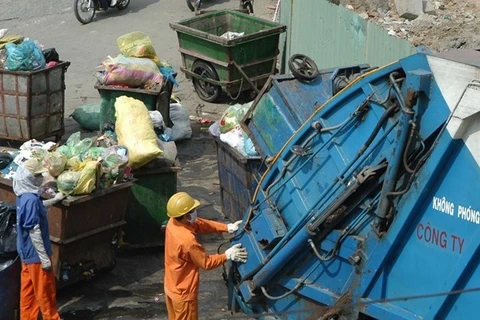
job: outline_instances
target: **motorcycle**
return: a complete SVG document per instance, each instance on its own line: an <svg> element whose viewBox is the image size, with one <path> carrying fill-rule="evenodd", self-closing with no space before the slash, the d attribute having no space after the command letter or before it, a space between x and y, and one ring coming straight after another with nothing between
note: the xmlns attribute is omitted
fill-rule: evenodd
<svg viewBox="0 0 480 320"><path fill-rule="evenodd" d="M96 12L101 10L105 11L109 8L116 8L120 10L124 10L128 7L130 0L118 0L115 6L110 6L111 0L74 0L74 10L75 16L79 22L83 24L87 24L91 22L94 17Z"/></svg>
<svg viewBox="0 0 480 320"><path fill-rule="evenodd" d="M240 5L239 10L249 14L253 14L253 4L254 0L240 0ZM195 11L199 9L201 7L203 0L186 0L187 5L188 7L191 11Z"/></svg>

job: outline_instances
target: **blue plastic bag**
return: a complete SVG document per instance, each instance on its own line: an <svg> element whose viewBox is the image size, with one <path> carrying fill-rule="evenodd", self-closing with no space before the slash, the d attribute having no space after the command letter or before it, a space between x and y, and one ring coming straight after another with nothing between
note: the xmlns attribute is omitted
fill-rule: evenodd
<svg viewBox="0 0 480 320"><path fill-rule="evenodd" d="M165 78L173 83L175 87L178 87L179 85L175 78L175 73L176 73L174 69L170 67L165 67L163 66L159 68L160 70L160 71Z"/></svg>
<svg viewBox="0 0 480 320"><path fill-rule="evenodd" d="M7 53L6 66L7 69L13 71L19 71L17 70L28 71L37 70L45 67L46 63L45 59L42 52L36 45L34 41L30 40L26 40L18 45L11 43L6 44L5 48Z"/></svg>

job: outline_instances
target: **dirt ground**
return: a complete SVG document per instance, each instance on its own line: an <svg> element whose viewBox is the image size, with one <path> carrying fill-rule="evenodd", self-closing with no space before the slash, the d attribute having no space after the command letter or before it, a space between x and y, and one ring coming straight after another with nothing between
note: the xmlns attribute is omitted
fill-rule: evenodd
<svg viewBox="0 0 480 320"><path fill-rule="evenodd" d="M341 0L336 3L346 6L351 6L350 9L360 14L364 14L364 17L387 29L391 35L408 40L415 46L424 45L436 52L446 51L452 49L469 49L480 48L480 0L439 0L437 1L429 0L434 10L434 14L424 14L413 20L410 20L399 17L393 0Z"/></svg>

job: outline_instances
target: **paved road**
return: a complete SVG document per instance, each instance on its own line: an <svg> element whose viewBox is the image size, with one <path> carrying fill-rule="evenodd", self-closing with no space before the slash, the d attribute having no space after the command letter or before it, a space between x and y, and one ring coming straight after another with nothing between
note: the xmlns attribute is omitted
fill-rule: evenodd
<svg viewBox="0 0 480 320"><path fill-rule="evenodd" d="M75 18L73 11L73 0L46 0L42 1L2 0L0 6L0 29L9 28L9 35L18 34L38 41L46 48L55 47L61 59L72 63L66 74L66 116L83 104L101 101L95 88L94 68L109 55L114 56L119 53L116 43L117 36L133 31L141 31L149 35L160 58L166 60L178 71L181 63L175 31L169 29L169 23L193 16L183 0L132 0L128 9L124 11L114 9L98 14L93 22L82 26ZM63 320L116 319L166 319L166 312L163 297L163 263L161 250L120 254L116 267L111 273L96 276L93 281L79 284L62 290L58 293L58 303ZM201 201L200 216L223 221L217 174L216 154L212 140L205 129L197 124L193 124L194 133L192 139L177 144L180 162L183 168L178 177L178 189L188 191ZM224 310L226 303L226 289L221 276L221 268L213 271L203 272L200 293L200 318L205 319L227 319L230 314ZM206 105L203 109L211 119L217 120L228 105L205 103L198 98L190 82L179 72L177 79L181 85L173 91L182 101L182 105L189 114L194 114L196 106L200 103ZM235 8L238 4L237 0L205 0L205 9ZM273 13L268 7L274 5L274 0L256 0L255 7L258 16L267 17ZM217 236L203 239L209 252L214 252L225 239ZM66 117L67 135L79 129L79 125Z"/></svg>
<svg viewBox="0 0 480 320"><path fill-rule="evenodd" d="M141 31L149 35L160 58L169 62L178 71L181 63L176 34L169 26L170 22L192 17L192 12L188 9L184 0L132 0L127 10L121 11L114 9L98 14L92 23L85 25L80 24L75 18L73 10L73 0L50 0L38 1L16 0L2 0L0 12L0 28L7 28L10 35L17 34L39 41L45 48L55 47L62 60L70 61L71 65L66 73L66 115L70 114L77 107L88 102L94 102L99 100L99 96L94 87L95 80L94 75L95 67L108 56L116 56L119 52L116 43L117 37L132 31ZM179 74L178 79L181 85L176 94L185 100L196 100L196 95L193 91L190 81L184 81L183 75ZM235 0L205 0L204 9L236 8L239 3ZM257 0L259 7L259 14L264 16L269 14L266 4L273 0ZM197 106L194 101L192 105Z"/></svg>

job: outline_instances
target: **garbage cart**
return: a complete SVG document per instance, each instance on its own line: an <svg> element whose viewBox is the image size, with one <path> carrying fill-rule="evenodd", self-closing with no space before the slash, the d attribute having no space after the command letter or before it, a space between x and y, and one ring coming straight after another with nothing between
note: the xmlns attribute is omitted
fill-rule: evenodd
<svg viewBox="0 0 480 320"><path fill-rule="evenodd" d="M151 111L157 110L161 113L167 127L172 127L173 125L170 119L170 100L173 88L173 82L165 80L163 84L148 89L121 87L122 86L103 85L97 82L93 88L97 89L101 97L100 124L100 130L102 130L103 125L106 123L115 123L115 110L114 106L116 98L120 96L127 96L142 101L150 112ZM176 77L176 73L172 76Z"/></svg>
<svg viewBox="0 0 480 320"><path fill-rule="evenodd" d="M55 141L59 141L65 130L64 125L65 73L71 62L61 62L55 66L34 71L13 71L0 69L0 139L24 141L35 139L39 140L50 137L55 137Z"/></svg>
<svg viewBox="0 0 480 320"><path fill-rule="evenodd" d="M269 76L275 73L278 52L279 35L286 31L286 26L235 11L224 10L209 13L180 21L176 23L170 23L170 27L176 31L183 64L181 71L185 73L186 77L192 79L195 90L201 99L208 102L213 102L218 99L223 89L233 100L242 92L253 89L257 94ZM233 33L239 35L232 38L227 37Z"/></svg>
<svg viewBox="0 0 480 320"><path fill-rule="evenodd" d="M266 170L265 165L262 165L262 159L258 156L245 156L218 138L214 138L217 153L218 173L220 185L222 208L222 213L232 221L243 219L243 216L250 204L250 199L253 197L259 176Z"/></svg>
<svg viewBox="0 0 480 320"><path fill-rule="evenodd" d="M136 181L132 187L127 207L126 219L127 225L123 228L124 234L124 246L131 249L143 247L151 247L162 246L164 243L164 235L162 231L162 227L168 219L166 208L167 201L173 194L177 192L177 173L181 171L181 167L176 166L172 167L148 168L142 168L132 171Z"/></svg>
<svg viewBox="0 0 480 320"><path fill-rule="evenodd" d="M130 189L135 181L128 181L100 190L88 195L67 198L60 203L48 208L47 217L49 224L50 238L52 246L52 263L53 271L57 281L57 289L94 276L98 272L114 269L116 261L116 252L121 233L121 228L125 223L125 215ZM15 202L15 195L13 191L11 180L0 178L0 197L3 201Z"/></svg>

